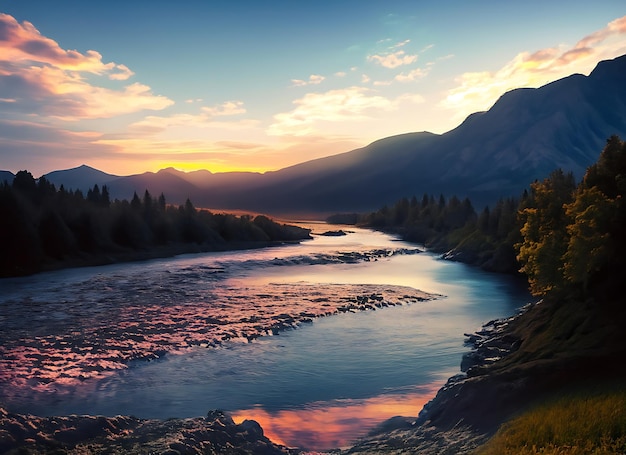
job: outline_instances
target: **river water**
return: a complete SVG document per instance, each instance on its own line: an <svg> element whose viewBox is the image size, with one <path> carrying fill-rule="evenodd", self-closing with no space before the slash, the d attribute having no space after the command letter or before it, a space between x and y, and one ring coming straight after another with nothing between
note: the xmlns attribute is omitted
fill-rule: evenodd
<svg viewBox="0 0 626 455"><path fill-rule="evenodd" d="M531 299L522 283L511 277L492 274L461 264L446 261L386 234L345 226L346 236L313 235L313 240L275 248L182 256L145 262L57 271L29 277L0 280L0 405L12 411L45 415L75 414L132 415L145 418L193 417L214 409L227 410L238 421L250 417L260 422L268 436L276 442L317 450L346 446L386 419L396 415L415 416L448 377L459 372L464 333L471 332L489 320L510 315ZM314 235L330 228L323 224L312 224Z"/></svg>

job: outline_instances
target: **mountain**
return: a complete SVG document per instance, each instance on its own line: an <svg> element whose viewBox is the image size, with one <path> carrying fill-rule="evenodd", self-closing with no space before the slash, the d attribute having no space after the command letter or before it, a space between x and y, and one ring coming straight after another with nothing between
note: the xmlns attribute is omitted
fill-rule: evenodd
<svg viewBox="0 0 626 455"><path fill-rule="evenodd" d="M488 111L471 114L459 127L440 135L426 132L410 133L381 139L365 147L341 154L314 160L265 174L239 172L214 174L208 171L184 173L171 168L152 173L121 177L103 173L87 166L51 173L45 176L58 186L62 181L67 188L76 187L84 190L96 183L107 184L112 197L130 198L135 191L141 196L146 188L155 196L163 192L169 202L180 204L189 196L196 206L220 209L241 209L278 214L300 215L352 211L369 211L394 202L400 198L427 193L470 197L478 209L504 196L518 196L532 181L543 178L556 168L572 171L579 179L588 166L595 162L607 139L612 135L626 136L626 56L600 62L589 76L575 74L535 89L518 89L505 93Z"/></svg>
<svg viewBox="0 0 626 455"><path fill-rule="evenodd" d="M11 185L15 176L12 172L8 171L4 171L0 170L0 184L6 181Z"/></svg>
<svg viewBox="0 0 626 455"><path fill-rule="evenodd" d="M107 183L112 198L126 199L130 199L136 192L141 198L147 189L154 197L158 197L162 193L166 196L166 200L170 202L182 203L188 198L195 202L195 196L197 196L200 190L194 185L183 178L184 173L177 171L172 172L167 169L155 173L149 172L141 174L115 178Z"/></svg>
<svg viewBox="0 0 626 455"><path fill-rule="evenodd" d="M96 184L100 186L106 184L112 180L118 178L118 176L106 173L85 165L82 165L78 167L66 170L53 171L43 176L58 188L62 185L68 190L72 189L76 190L78 189L85 192Z"/></svg>
<svg viewBox="0 0 626 455"><path fill-rule="evenodd" d="M613 134L626 137L626 55L612 60L600 62L589 76L576 74L535 89L517 89L504 94L489 111L471 114L460 126L444 134L412 133L383 139L361 149L304 163L267 174L257 184L242 191L232 188L227 198L221 201L211 200L209 195L205 195L206 202L214 205L220 202L229 206L274 212L314 211L318 212L368 210L393 202L403 196L421 195L425 192L437 194L468 196L479 205L495 202L500 196L519 195L534 179L542 179L558 167L581 177L587 167L596 160L607 139Z"/></svg>

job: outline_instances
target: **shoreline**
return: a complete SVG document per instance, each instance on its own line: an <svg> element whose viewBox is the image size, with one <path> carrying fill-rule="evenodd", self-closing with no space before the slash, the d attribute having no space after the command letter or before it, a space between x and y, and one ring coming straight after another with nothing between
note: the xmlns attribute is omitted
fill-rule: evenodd
<svg viewBox="0 0 626 455"><path fill-rule="evenodd" d="M149 248L144 250L111 251L94 254L84 254L80 257L51 261L44 261L39 270L10 275L0 276L0 280L31 276L43 273L67 269L96 267L107 265L141 262L157 259L166 259L188 254L197 254L260 249L265 248L276 248L286 245L298 244L311 238L304 238L296 240L264 241L248 241L230 242L222 244L189 244L183 243Z"/></svg>

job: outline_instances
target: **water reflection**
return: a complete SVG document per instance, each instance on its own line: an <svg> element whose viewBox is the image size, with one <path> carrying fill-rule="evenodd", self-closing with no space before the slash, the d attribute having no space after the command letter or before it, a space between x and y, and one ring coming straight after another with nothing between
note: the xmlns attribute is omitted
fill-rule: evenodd
<svg viewBox="0 0 626 455"><path fill-rule="evenodd" d="M312 445L317 439L327 447L345 444L385 418L398 414L414 415L446 377L458 371L464 333L473 330L489 319L506 316L527 302L528 294L507 277L490 274L463 265L442 261L381 233L356 229L345 237L318 237L303 244L269 249L208 254L50 273L0 282L0 402L15 412L42 414L130 414L147 418L192 417L220 408L242 417L258 419L266 431L290 445ZM430 301L421 291L446 295ZM327 314L340 314L329 318L316 318Z"/></svg>
<svg viewBox="0 0 626 455"><path fill-rule="evenodd" d="M324 450L347 447L357 439L365 436L375 427L383 421L396 416L415 416L446 381L442 380L416 388L413 392L388 394L366 399L347 399L313 403L302 409L286 409L273 412L258 408L237 411L233 418L237 424L246 419L256 420L264 429L265 434L273 441L288 446L295 446L309 450Z"/></svg>

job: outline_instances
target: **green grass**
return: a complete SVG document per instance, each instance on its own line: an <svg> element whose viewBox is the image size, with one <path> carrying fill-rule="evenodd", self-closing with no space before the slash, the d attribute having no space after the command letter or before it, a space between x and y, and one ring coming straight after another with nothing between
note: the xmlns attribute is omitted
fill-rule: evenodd
<svg viewBox="0 0 626 455"><path fill-rule="evenodd" d="M557 400L551 403L539 406L504 424L496 434L483 446L476 450L475 455L528 455L532 454L553 455L573 455L592 454L597 455L626 454L626 390L597 394L578 394Z"/></svg>

